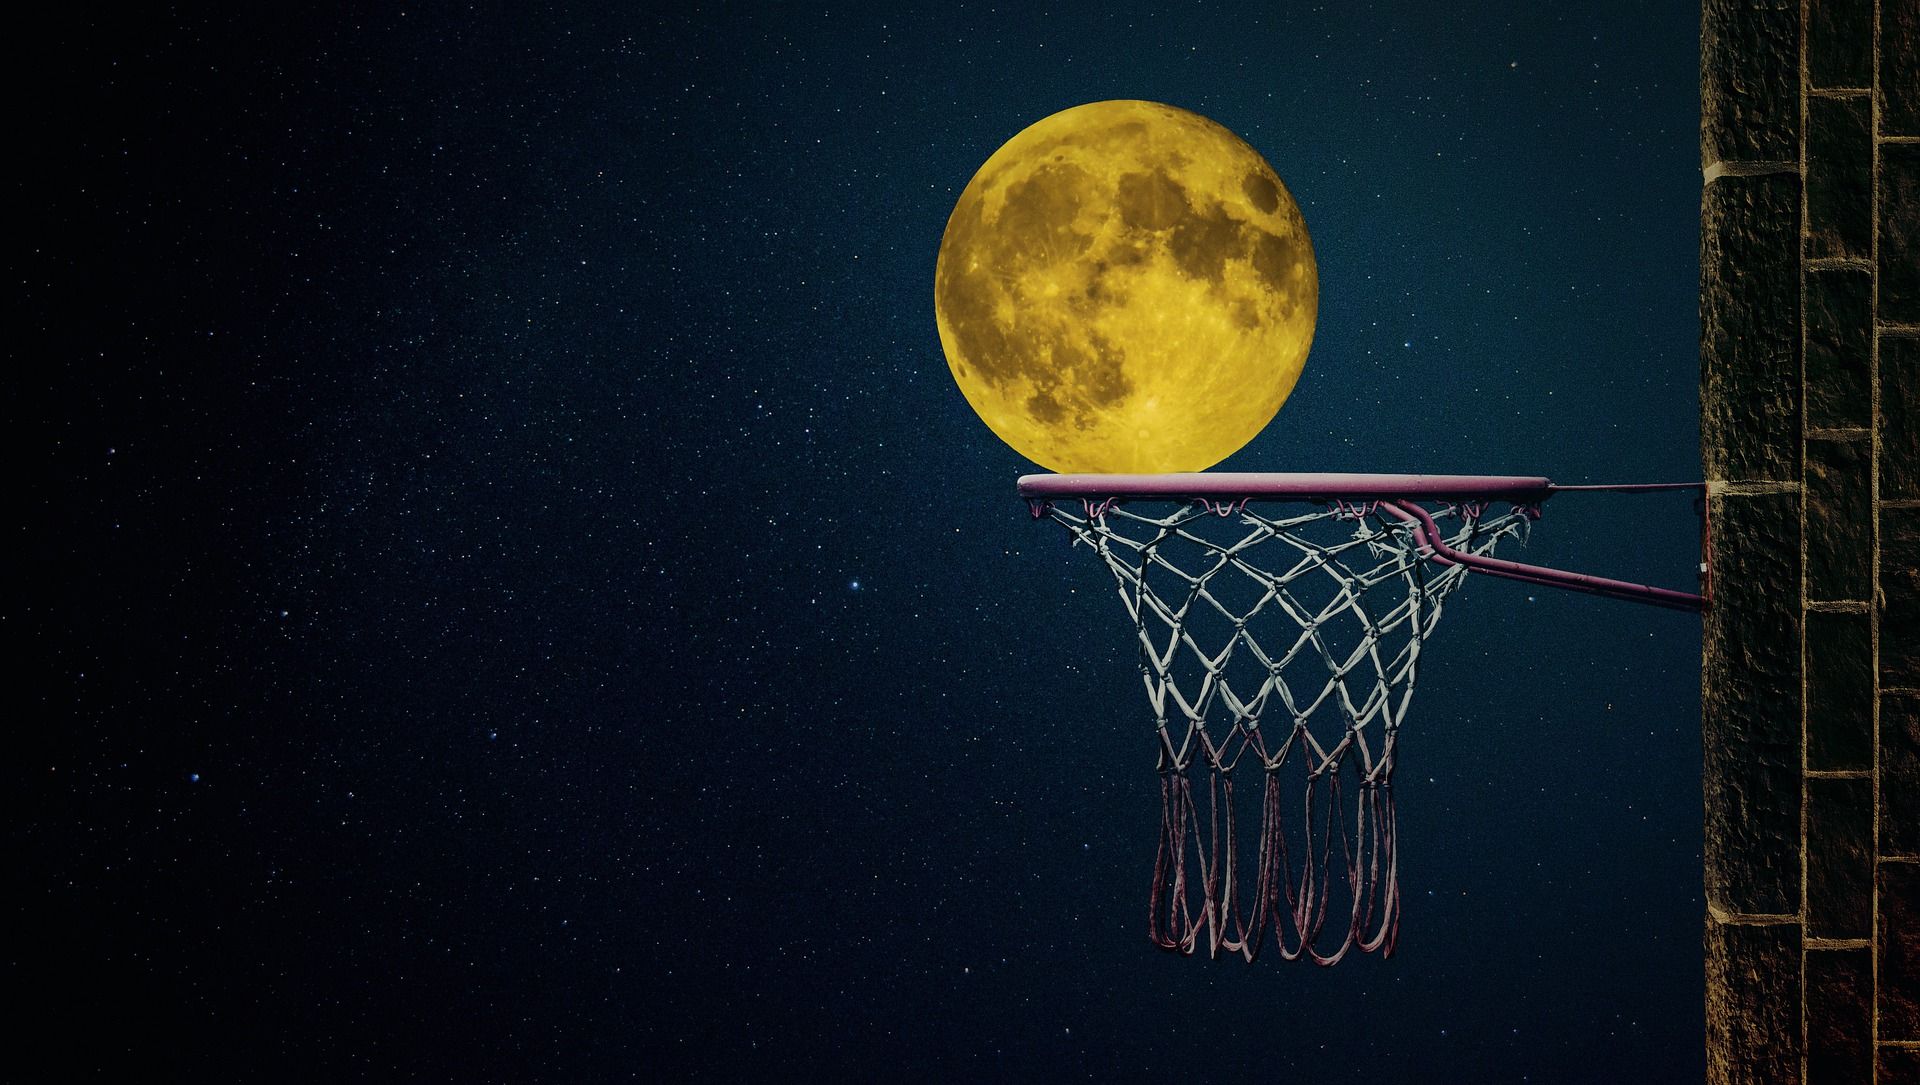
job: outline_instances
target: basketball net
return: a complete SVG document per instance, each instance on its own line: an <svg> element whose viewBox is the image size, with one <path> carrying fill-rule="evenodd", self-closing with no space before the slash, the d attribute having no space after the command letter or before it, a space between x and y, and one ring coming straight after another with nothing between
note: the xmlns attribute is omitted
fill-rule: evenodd
<svg viewBox="0 0 1920 1085"><path fill-rule="evenodd" d="M1200 946L1255 959L1271 927L1277 954L1332 965L1353 949L1392 954L1400 915L1392 776L1397 732L1410 702L1422 645L1439 620L1442 602L1466 578L1466 566L1431 561L1404 515L1389 515L1375 502L1337 502L1300 515L1272 518L1238 503L1194 502L1156 519L1111 501L1083 502L1078 516L1049 501L1036 501L1034 516L1051 516L1104 560L1136 629L1142 677L1157 730L1162 818L1150 902L1150 938L1163 949L1191 955ZM1485 556L1504 538L1523 538L1536 509L1518 506L1496 515L1480 504L1450 504L1432 510L1449 546ZM1251 871L1243 868L1235 784L1262 776Z"/></svg>

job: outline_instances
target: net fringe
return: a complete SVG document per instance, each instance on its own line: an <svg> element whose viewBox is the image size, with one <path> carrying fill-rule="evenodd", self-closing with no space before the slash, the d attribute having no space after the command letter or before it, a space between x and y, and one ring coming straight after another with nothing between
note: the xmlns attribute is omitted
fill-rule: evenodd
<svg viewBox="0 0 1920 1085"><path fill-rule="evenodd" d="M1299 515L1275 518L1239 507L1187 505L1157 518L1109 501L1074 514L1055 505L1047 513L1102 557L1135 628L1142 676L1158 737L1162 823L1151 886L1149 936L1168 951L1257 958L1270 931L1279 956L1332 965L1354 949L1391 955L1397 937L1400 903L1392 780L1397 732L1410 702L1422 644L1438 622L1444 600L1465 579L1465 567L1439 564L1418 548L1410 527L1368 505L1334 504ZM1530 516L1519 507L1493 516L1478 505L1448 505L1436 511L1454 549L1485 555L1504 539L1524 537ZM1243 875L1234 781L1242 764L1262 776L1250 890ZM1227 631L1215 644L1195 627L1210 624ZM1223 600L1230 585L1253 602Z"/></svg>

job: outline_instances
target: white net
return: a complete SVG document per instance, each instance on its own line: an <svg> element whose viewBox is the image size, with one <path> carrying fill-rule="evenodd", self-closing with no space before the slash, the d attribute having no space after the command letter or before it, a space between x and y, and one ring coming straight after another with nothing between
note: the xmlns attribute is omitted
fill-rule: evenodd
<svg viewBox="0 0 1920 1085"><path fill-rule="evenodd" d="M1185 504L1154 517L1110 501L1082 503L1080 516L1047 502L1036 505L1102 557L1136 628L1142 676L1157 728L1163 817L1152 891L1150 936L1162 948L1190 954L1200 945L1255 958L1270 926L1280 956L1333 964L1351 950L1392 952L1399 915L1392 788L1396 735L1410 701L1423 642L1438 622L1443 601L1468 571L1424 554L1409 524L1376 503L1334 503L1278 518L1238 505ZM1431 509L1453 549L1484 556L1502 539L1523 536L1535 511L1520 506L1495 515L1480 504L1452 504ZM1250 874L1241 860L1233 782L1254 772L1263 775Z"/></svg>

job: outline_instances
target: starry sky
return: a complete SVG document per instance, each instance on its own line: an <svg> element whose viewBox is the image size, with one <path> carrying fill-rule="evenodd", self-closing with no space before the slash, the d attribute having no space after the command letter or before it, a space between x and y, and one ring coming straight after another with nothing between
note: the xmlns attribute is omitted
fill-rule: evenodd
<svg viewBox="0 0 1920 1085"><path fill-rule="evenodd" d="M1697 616L1475 579L1449 602L1399 748L1402 928L1396 956L1311 965L1177 958L1147 945L1145 903L1158 815L1151 732L1125 619L1103 571L1013 496L1026 464L974 418L949 377L932 320L933 260L953 200L992 150L1039 117L1088 100L1143 97L1206 114L1270 160L1305 212L1322 276L1318 332L1302 380L1278 419L1222 469L1510 472L1577 482L1697 480L1698 11L1680 3L1284 4L1178 6L633 5L531 14L498 5L59 14L33 48L11 182L29 240L13 249L10 426L26 460L6 616L28 676L14 698L9 978L30 996L27 1051L81 1076L139 1067L153 1077L509 1080L780 1076L1232 1078L1270 1069L1324 1080L1685 1081L1703 1071ZM1564 496L1552 501L1522 558L1689 589L1698 541L1687 497Z"/></svg>

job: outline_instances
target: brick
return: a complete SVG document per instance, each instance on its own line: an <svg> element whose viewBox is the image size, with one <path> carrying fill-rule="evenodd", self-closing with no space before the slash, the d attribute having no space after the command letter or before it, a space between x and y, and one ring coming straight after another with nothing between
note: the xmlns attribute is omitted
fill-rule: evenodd
<svg viewBox="0 0 1920 1085"><path fill-rule="evenodd" d="M1866 427L1871 423L1872 321L1872 275L1865 268L1839 268L1808 271L1805 282L1806 346L1805 350L1807 423L1811 428Z"/></svg>
<svg viewBox="0 0 1920 1085"><path fill-rule="evenodd" d="M1878 89L1881 135L1920 135L1920 4L1912 0L1882 0L1880 7L1880 68Z"/></svg>
<svg viewBox="0 0 1920 1085"><path fill-rule="evenodd" d="M1792 914L1800 909L1801 733L1801 614L1799 605L1800 505L1798 494L1712 495L1713 535L1710 568L1714 604L1704 617L1702 709L1705 809L1705 878L1708 901L1730 912Z"/></svg>
<svg viewBox="0 0 1920 1085"><path fill-rule="evenodd" d="M1703 199L1702 250L1702 439L1708 480L1798 480L1800 473L1799 178L1792 173L1755 176L1721 176L1706 187Z"/></svg>
<svg viewBox="0 0 1920 1085"><path fill-rule="evenodd" d="M1865 600L1871 594L1874 518L1872 511L1871 445L1869 440L1808 440L1806 449L1807 595L1812 600Z"/></svg>
<svg viewBox="0 0 1920 1085"><path fill-rule="evenodd" d="M1759 1085L1795 1080L1799 1078L1801 937L1799 925L1791 923L1759 926L1722 923L1709 915L1706 933L1706 980L1707 1081L1719 1085Z"/></svg>
<svg viewBox="0 0 1920 1085"><path fill-rule="evenodd" d="M1872 780L1863 778L1814 778L1808 780L1806 861L1807 893L1806 931L1810 937L1841 939L1867 938L1872 934L1874 850L1874 800Z"/></svg>
<svg viewBox="0 0 1920 1085"><path fill-rule="evenodd" d="M1872 1022L1873 994L1871 949L1863 948L1839 950L1807 949L1805 957L1805 1012L1807 1080L1816 1083L1869 1081L1872 1064Z"/></svg>
<svg viewBox="0 0 1920 1085"><path fill-rule="evenodd" d="M1880 1045L1878 1053L1876 1081L1883 1083L1920 1082L1920 1048Z"/></svg>
<svg viewBox="0 0 1920 1085"><path fill-rule="evenodd" d="M1807 273L1807 424L1817 429L1841 426L1866 426L1874 414L1872 375L1874 356L1874 276L1863 267L1832 267Z"/></svg>
<svg viewBox="0 0 1920 1085"><path fill-rule="evenodd" d="M1878 319L1884 323L1920 324L1920 144L1888 144L1881 145L1879 212L1879 302Z"/></svg>
<svg viewBox="0 0 1920 1085"><path fill-rule="evenodd" d="M1878 1008L1881 1040L1920 1040L1920 864L1909 862L1881 862L1879 872Z"/></svg>
<svg viewBox="0 0 1920 1085"><path fill-rule="evenodd" d="M1807 104L1807 255L1812 258L1867 258L1872 252L1872 147L1868 103L1864 96L1839 99L1809 98Z"/></svg>
<svg viewBox="0 0 1920 1085"><path fill-rule="evenodd" d="M1881 687L1920 687L1920 507L1884 507L1880 515L1881 537L1879 669Z"/></svg>
<svg viewBox="0 0 1920 1085"><path fill-rule="evenodd" d="M1809 80L1814 87L1868 87L1872 80L1873 18L1873 0L1812 0L1808 8L1806 55Z"/></svg>
<svg viewBox="0 0 1920 1085"><path fill-rule="evenodd" d="M1914 856L1920 855L1920 695L1909 693L1886 693L1881 696L1879 728L1880 756L1881 850L1883 854Z"/></svg>
<svg viewBox="0 0 1920 1085"><path fill-rule="evenodd" d="M1718 162L1793 161L1798 160L1799 108L1799 5L1781 0L1704 0L1701 45L1703 166Z"/></svg>
<svg viewBox="0 0 1920 1085"><path fill-rule="evenodd" d="M1807 613L1805 635L1807 766L1816 770L1870 770L1873 764L1873 728L1874 662L1870 616L1866 613Z"/></svg>
<svg viewBox="0 0 1920 1085"><path fill-rule="evenodd" d="M1881 500L1920 499L1920 339L1884 335L1880 341L1880 447L1879 452Z"/></svg>

